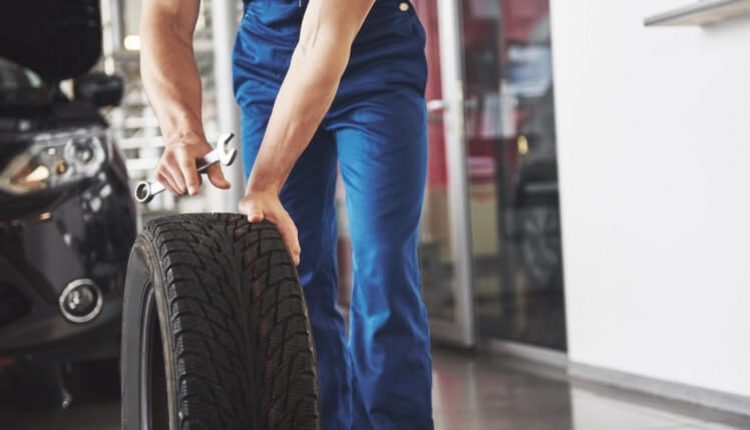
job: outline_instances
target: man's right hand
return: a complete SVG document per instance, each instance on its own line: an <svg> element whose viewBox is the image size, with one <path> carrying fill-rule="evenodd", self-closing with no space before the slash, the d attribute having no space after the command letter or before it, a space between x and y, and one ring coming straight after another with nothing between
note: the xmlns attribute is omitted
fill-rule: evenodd
<svg viewBox="0 0 750 430"><path fill-rule="evenodd" d="M187 194L194 195L198 193L202 182L196 166L196 161L214 149L204 138L195 136L189 136L169 141L156 170L156 179L175 195L183 195ZM215 164L208 169L206 173L211 183L218 188L225 189L229 188L230 184L225 178L219 164Z"/></svg>
<svg viewBox="0 0 750 430"><path fill-rule="evenodd" d="M195 161L214 149L205 139L202 126L202 108L201 81L192 46L195 27L200 8L200 0L143 0L140 33L142 43L140 59L143 84L156 115L166 143L166 148L155 173L156 179L175 195L195 194L199 191L201 180ZM213 165L207 172L209 179L216 187L226 189L231 185L224 178L220 165Z"/></svg>

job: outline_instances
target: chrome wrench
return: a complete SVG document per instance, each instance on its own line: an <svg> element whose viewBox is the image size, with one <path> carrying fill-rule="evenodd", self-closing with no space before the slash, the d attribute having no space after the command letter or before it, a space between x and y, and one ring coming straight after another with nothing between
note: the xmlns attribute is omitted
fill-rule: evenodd
<svg viewBox="0 0 750 430"><path fill-rule="evenodd" d="M228 166L232 164L238 151L228 143L235 137L232 133L225 133L219 137L218 141L215 148L204 156L196 161L196 165L198 173L203 173L210 167L218 163ZM135 192L135 200L144 204L149 202L158 194L162 192L166 189L161 183L153 181L141 181L136 185Z"/></svg>

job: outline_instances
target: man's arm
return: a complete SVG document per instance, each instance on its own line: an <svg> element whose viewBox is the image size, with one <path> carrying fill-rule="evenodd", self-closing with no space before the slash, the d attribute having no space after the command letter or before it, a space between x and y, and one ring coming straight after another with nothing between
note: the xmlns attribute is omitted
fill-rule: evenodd
<svg viewBox="0 0 750 430"><path fill-rule="evenodd" d="M196 160L212 150L205 138L201 116L202 101L200 77L193 52L193 34L201 0L144 0L142 10L140 34L142 42L141 57L141 73L145 90L158 119L166 147L156 172L156 178L176 195L197 193L200 186L200 178L196 170ZM215 165L208 172L209 180L218 188L228 188L229 184L224 178L219 166Z"/></svg>
<svg viewBox="0 0 750 430"><path fill-rule="evenodd" d="M280 88L258 156L249 181L248 191L259 190L278 192L296 161L308 144L331 105L344 71L348 63L352 44L374 0L311 0L303 20L299 42L293 54L288 72Z"/></svg>
<svg viewBox="0 0 750 430"><path fill-rule="evenodd" d="M375 0L310 0L302 23L300 40L293 54L287 74L281 86L270 117L266 132L248 182L245 196L240 203L240 208L252 223L266 219L277 225L295 261L299 259L300 250L295 226L279 201L278 194L296 161L310 142L332 102L349 59L352 43Z"/></svg>
<svg viewBox="0 0 750 430"><path fill-rule="evenodd" d="M300 40L294 52L288 72L280 88L265 135L249 179L245 197L240 201L240 208L252 223L267 219L276 225L295 261L299 261L300 250L296 227L280 203L278 194L296 161L307 146L332 102L349 58L352 43L375 0L310 0L302 24ZM166 141L166 150L157 169L157 179L175 194L195 193L200 183L195 167L195 160L212 149L205 140L201 120L201 84L192 49L192 38L200 0L144 0L141 24L142 51L141 62L144 85ZM229 186L217 165L208 174L213 185L224 188Z"/></svg>

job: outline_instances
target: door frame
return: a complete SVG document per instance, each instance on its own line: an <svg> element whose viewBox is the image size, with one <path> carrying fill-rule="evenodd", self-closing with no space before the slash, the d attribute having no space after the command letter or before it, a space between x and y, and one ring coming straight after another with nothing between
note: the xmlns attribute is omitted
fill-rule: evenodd
<svg viewBox="0 0 750 430"><path fill-rule="evenodd" d="M437 5L442 101L430 101L431 110L441 110L443 114L446 161L448 176L447 180L448 200L454 267L454 281L452 285L452 292L455 302L454 320L438 319L430 318L430 328L434 339L470 349L476 345L475 317L473 295L472 256L471 227L470 223L468 175L464 121L463 70L463 51L461 41L461 12L458 0L436 0Z"/></svg>

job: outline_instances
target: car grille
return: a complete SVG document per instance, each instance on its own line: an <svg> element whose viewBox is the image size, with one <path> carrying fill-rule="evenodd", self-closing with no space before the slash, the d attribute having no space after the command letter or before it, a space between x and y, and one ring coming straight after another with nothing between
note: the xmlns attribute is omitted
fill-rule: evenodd
<svg viewBox="0 0 750 430"><path fill-rule="evenodd" d="M25 316L31 311L31 305L27 298L22 295L15 289L6 284L0 283L0 327L4 326Z"/></svg>

